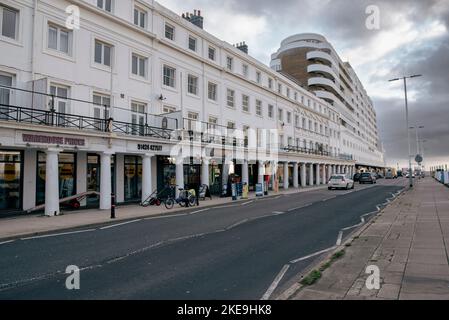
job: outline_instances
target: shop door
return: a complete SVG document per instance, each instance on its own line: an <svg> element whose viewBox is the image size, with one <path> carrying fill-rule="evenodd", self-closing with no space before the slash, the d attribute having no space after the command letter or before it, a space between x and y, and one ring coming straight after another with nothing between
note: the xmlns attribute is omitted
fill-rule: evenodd
<svg viewBox="0 0 449 320"><path fill-rule="evenodd" d="M93 191L100 192L100 159L99 155L89 154L87 164L87 191ZM99 203L99 195L90 195L87 199L87 206L97 206Z"/></svg>

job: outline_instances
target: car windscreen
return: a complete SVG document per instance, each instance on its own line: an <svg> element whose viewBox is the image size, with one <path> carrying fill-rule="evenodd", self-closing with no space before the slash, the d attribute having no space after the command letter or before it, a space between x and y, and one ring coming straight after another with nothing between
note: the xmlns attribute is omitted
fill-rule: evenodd
<svg viewBox="0 0 449 320"><path fill-rule="evenodd" d="M369 173L362 173L361 177L371 177L371 174Z"/></svg>
<svg viewBox="0 0 449 320"><path fill-rule="evenodd" d="M331 180L343 180L343 177L341 176L333 176L332 175Z"/></svg>

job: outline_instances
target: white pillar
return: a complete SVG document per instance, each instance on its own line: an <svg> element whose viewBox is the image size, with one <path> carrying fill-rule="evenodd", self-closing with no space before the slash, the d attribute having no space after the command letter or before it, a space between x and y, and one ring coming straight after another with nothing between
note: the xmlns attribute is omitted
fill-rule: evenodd
<svg viewBox="0 0 449 320"><path fill-rule="evenodd" d="M274 192L275 189L275 183L277 183L277 166L277 162L273 161L272 160L271 165L272 173L271 171L272 177L271 176L272 181L272 186Z"/></svg>
<svg viewBox="0 0 449 320"><path fill-rule="evenodd" d="M248 169L249 171L248 165L249 167L248 160L243 160L242 169L242 183L245 184L249 185L249 174Z"/></svg>
<svg viewBox="0 0 449 320"><path fill-rule="evenodd" d="M264 180L265 166L264 162L260 161L258 161L258 183L263 185Z"/></svg>
<svg viewBox="0 0 449 320"><path fill-rule="evenodd" d="M316 185L320 186L319 185L321 184L320 179L320 164L316 164Z"/></svg>
<svg viewBox="0 0 449 320"><path fill-rule="evenodd" d="M111 210L111 191L112 193L111 184L111 154L107 153L102 153L100 157L101 166L100 171L100 210Z"/></svg>
<svg viewBox="0 0 449 320"><path fill-rule="evenodd" d="M45 216L52 216L59 215L60 211L59 202L59 176L58 155L60 150L52 148L46 149L46 162L45 197Z"/></svg>
<svg viewBox="0 0 449 320"><path fill-rule="evenodd" d="M289 186L289 172L288 168L289 170L288 162L284 162L284 189L287 190L288 190Z"/></svg>
<svg viewBox="0 0 449 320"><path fill-rule="evenodd" d="M209 186L209 161L208 159L204 159L202 160L201 173L201 184Z"/></svg>
<svg viewBox="0 0 449 320"><path fill-rule="evenodd" d="M314 184L314 178L313 163L310 163L309 166L309 186L313 186Z"/></svg>
<svg viewBox="0 0 449 320"><path fill-rule="evenodd" d="M326 184L327 182L327 180L326 173L327 175L326 166L324 163L322 166L322 178L323 176L322 184Z"/></svg>
<svg viewBox="0 0 449 320"><path fill-rule="evenodd" d="M329 165L328 168L328 176L327 178L328 182L331 177L333 173L332 172L332 165Z"/></svg>
<svg viewBox="0 0 449 320"><path fill-rule="evenodd" d="M302 163L301 166L301 187L306 187L306 163Z"/></svg>
<svg viewBox="0 0 449 320"><path fill-rule="evenodd" d="M177 184L176 191L176 197L179 197L179 188L184 188L184 163L181 151L176 158L176 186Z"/></svg>
<svg viewBox="0 0 449 320"><path fill-rule="evenodd" d="M299 188L299 175L298 164L299 163L295 162L293 164L293 187L295 188Z"/></svg>
<svg viewBox="0 0 449 320"><path fill-rule="evenodd" d="M142 203L148 199L153 192L152 181L152 155L148 154L146 154L142 156Z"/></svg>

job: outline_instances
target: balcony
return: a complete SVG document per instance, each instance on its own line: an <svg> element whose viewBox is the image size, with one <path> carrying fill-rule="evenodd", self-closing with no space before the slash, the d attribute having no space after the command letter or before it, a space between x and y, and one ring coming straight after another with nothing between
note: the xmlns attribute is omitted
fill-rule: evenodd
<svg viewBox="0 0 449 320"><path fill-rule="evenodd" d="M132 135L144 137L148 137L171 140L174 129L169 129L177 127L177 120L155 115L148 115L148 117L161 118L154 121L160 120L162 124L160 127L152 126L145 124L139 124L117 121L113 119L103 119L77 115L61 113L49 110L34 109L10 105L0 104L0 121L16 122L16 123L36 125L58 128L84 130L95 132L112 133L127 135Z"/></svg>
<svg viewBox="0 0 449 320"><path fill-rule="evenodd" d="M335 66L335 62L332 56L329 54L323 51L311 51L306 54L307 61L308 60L317 60L322 61L325 63L330 63Z"/></svg>
<svg viewBox="0 0 449 320"><path fill-rule="evenodd" d="M337 79L337 75L334 70L330 67L326 65L320 64L312 64L307 67L307 71L310 73L314 72L315 73L320 73L333 78L334 80Z"/></svg>
<svg viewBox="0 0 449 320"><path fill-rule="evenodd" d="M339 93L340 91L335 82L329 79L322 77L311 77L313 78L309 78L308 83L309 86L313 86L314 85L327 88L328 89L332 90L332 92Z"/></svg>

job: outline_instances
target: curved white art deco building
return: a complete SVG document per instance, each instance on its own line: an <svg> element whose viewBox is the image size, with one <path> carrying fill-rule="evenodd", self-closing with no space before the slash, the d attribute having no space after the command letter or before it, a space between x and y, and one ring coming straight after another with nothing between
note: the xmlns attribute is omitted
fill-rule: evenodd
<svg viewBox="0 0 449 320"><path fill-rule="evenodd" d="M321 98L331 104L340 115L341 148L342 152L353 155L359 166L383 166L384 162L382 147L379 137L376 118L376 113L371 100L349 62L343 62L329 42L321 34L305 33L291 36L281 42L280 49L272 55L271 68L298 81L303 87L315 93L317 97Z"/></svg>

